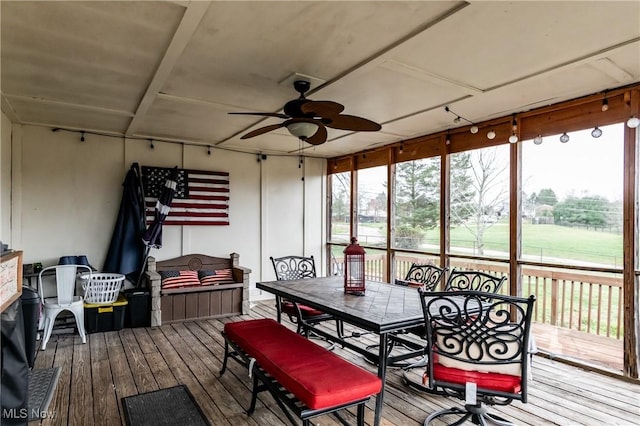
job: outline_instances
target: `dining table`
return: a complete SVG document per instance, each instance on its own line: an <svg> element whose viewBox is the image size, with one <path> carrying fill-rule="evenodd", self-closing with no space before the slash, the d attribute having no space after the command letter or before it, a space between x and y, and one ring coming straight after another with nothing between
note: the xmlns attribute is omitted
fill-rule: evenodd
<svg viewBox="0 0 640 426"><path fill-rule="evenodd" d="M382 414L386 372L387 367L393 359L387 350L390 337L392 333L425 324L419 293L416 288L407 287L372 281L365 281L365 292L360 295L344 293L344 278L339 276L308 278L297 280L282 280L256 283L257 288L288 300L315 308L333 316L337 320L343 321L379 336L379 345L377 355L378 375L382 382L381 391L376 397L374 425L379 426ZM308 328L322 337L367 356L371 356L371 351L350 341L325 331L317 326L309 325ZM413 347L415 353L403 357L417 356L424 348L423 344Z"/></svg>

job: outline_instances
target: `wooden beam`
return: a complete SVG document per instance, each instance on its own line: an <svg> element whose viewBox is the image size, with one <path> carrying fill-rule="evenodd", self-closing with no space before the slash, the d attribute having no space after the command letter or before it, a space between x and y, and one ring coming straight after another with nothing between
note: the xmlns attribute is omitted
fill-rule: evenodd
<svg viewBox="0 0 640 426"><path fill-rule="evenodd" d="M638 231L638 217L637 201L638 188L637 184L638 174L637 148L639 141L639 128L631 129L625 125L624 142L624 165L623 240L623 287L624 313L623 317L624 331L624 374L631 378L639 378L638 340L640 332L640 313L638 304L639 290L638 279L635 272L638 260L638 246L637 241ZM640 108L640 90L636 89L631 91L630 101L631 113L638 116Z"/></svg>
<svg viewBox="0 0 640 426"><path fill-rule="evenodd" d="M186 9L182 19L166 52L148 87L138 106L134 116L129 125L125 135L130 135L134 134L143 119L165 83L174 67L178 61L210 4L209 2L190 2Z"/></svg>

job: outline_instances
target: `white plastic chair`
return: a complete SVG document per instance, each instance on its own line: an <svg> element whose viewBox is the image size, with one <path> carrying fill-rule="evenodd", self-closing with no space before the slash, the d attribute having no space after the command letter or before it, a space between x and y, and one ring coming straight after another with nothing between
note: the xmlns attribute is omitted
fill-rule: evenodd
<svg viewBox="0 0 640 426"><path fill-rule="evenodd" d="M43 269L38 276L38 283L40 296L43 307L44 331L41 348L44 351L51 335L55 321L58 314L66 310L70 311L74 315L79 333L83 343L86 343L86 338L84 324L84 305L82 296L75 296L76 279L78 272L87 273L90 277L92 273L91 268L85 265L58 265L49 267ZM56 291L56 297L45 297L43 291L42 278L44 271L55 269Z"/></svg>

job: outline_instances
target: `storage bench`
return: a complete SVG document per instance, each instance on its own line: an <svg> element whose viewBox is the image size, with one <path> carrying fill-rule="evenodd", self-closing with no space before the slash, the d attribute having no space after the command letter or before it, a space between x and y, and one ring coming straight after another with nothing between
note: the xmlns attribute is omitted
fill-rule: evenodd
<svg viewBox="0 0 640 426"><path fill-rule="evenodd" d="M357 425L364 425L364 412L365 404L371 396L380 392L382 384L378 376L353 364L298 334L272 319L256 319L225 324L223 334L225 341L225 354L221 371L221 376L225 371L229 356L248 368L254 380L251 406L248 411L249 415L254 411L258 392L268 390L292 423L297 424L288 409L302 419L304 425L308 425L310 418L329 413L333 413L344 424L348 424L336 411L353 406L357 407Z"/></svg>
<svg viewBox="0 0 640 426"><path fill-rule="evenodd" d="M169 323L197 319L214 318L249 313L249 279L250 269L239 266L239 254L231 253L228 259L198 254L193 254L162 261L156 261L154 257L149 257L145 274L147 286L151 292L151 327L159 326L163 323ZM168 272L194 271L199 273L229 269L231 277L230 282L222 284L200 285L188 287L163 288L161 273Z"/></svg>

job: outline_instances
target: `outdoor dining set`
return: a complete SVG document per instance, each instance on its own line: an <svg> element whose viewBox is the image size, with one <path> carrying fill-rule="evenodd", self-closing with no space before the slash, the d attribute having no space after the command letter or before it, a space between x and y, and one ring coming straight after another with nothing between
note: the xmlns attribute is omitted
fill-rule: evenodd
<svg viewBox="0 0 640 426"><path fill-rule="evenodd" d="M364 426L364 407L370 396L376 396L373 423L377 426L381 423L387 368L403 368L405 384L422 391L459 398L465 405L433 412L425 419L425 426L437 418L461 420L459 424L468 419L477 424L488 422L511 424L507 420L490 413L487 406L508 404L515 399L527 403L527 380L529 376L532 347L531 320L535 297L522 298L502 294L501 289L506 279L478 271L451 270L428 264L413 264L404 279L397 279L393 284L371 281L364 282L364 291L349 292L342 276L317 277L313 257L285 256L271 259L278 280L257 283L257 288L276 295L276 319L257 319L227 323L224 328L225 352L222 374L231 358L247 366L254 379L251 414L259 391L269 391L294 425L293 413L307 425L310 418L331 412L344 424L348 424L339 411L349 407L357 407L357 423ZM354 351L371 364L377 365L377 376L360 366L348 362L332 351L337 346ZM378 336L377 344L364 344L360 337L365 335ZM285 317L295 324L295 332L285 326ZM351 325L346 334L344 323Z"/></svg>

